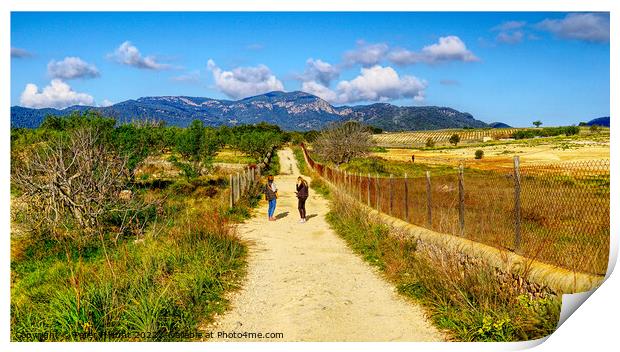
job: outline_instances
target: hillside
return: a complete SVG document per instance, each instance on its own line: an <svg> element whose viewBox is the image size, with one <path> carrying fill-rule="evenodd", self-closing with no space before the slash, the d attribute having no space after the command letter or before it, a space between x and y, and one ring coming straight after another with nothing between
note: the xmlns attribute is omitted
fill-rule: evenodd
<svg viewBox="0 0 620 352"><path fill-rule="evenodd" d="M587 123L588 126L596 125L604 127L610 127L610 118L608 115L607 117L603 117L597 118L592 120Z"/></svg>
<svg viewBox="0 0 620 352"><path fill-rule="evenodd" d="M49 108L34 109L17 106L11 107L11 126L15 128L20 127L33 128L38 126L47 115L67 115L74 111L94 110L115 118L121 123L144 118L163 120L169 125L185 127L194 119L199 119L209 126L251 124L263 121L277 125L286 130L304 130L319 129L330 123L352 119L378 127L387 131L420 130L472 127L487 127L486 123L475 119L471 114L460 112L451 108L430 106L425 107L399 106L383 103L367 105L334 107L326 101L316 96L298 91L293 92L272 92L235 101L214 99L202 97L171 96L147 97L121 102L107 107L73 106L61 110Z"/></svg>

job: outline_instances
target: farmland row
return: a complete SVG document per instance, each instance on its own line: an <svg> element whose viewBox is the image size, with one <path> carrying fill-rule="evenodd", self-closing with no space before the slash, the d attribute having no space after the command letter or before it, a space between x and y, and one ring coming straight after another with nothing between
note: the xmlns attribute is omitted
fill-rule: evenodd
<svg viewBox="0 0 620 352"><path fill-rule="evenodd" d="M417 146L424 145L429 138L434 142L439 144L448 142L449 138L454 134L458 134L462 142L473 141L482 141L484 137L488 137L495 139L509 138L518 129L514 128L507 128L503 129L466 130L446 130L424 131L399 132L374 135L373 137L378 146Z"/></svg>

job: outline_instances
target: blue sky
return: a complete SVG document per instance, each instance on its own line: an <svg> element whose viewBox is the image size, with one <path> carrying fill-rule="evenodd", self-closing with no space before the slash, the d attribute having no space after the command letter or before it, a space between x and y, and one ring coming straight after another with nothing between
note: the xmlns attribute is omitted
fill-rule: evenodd
<svg viewBox="0 0 620 352"><path fill-rule="evenodd" d="M303 90L317 95L336 105L352 105L385 102L401 105L439 105L465 111L486 122L500 121L516 126L526 126L538 118L546 125L571 124L610 114L609 15L597 13L403 13L187 13L47 12L13 12L11 18L11 105L63 108L73 104L106 105L145 96L178 95L236 99L273 90Z"/></svg>

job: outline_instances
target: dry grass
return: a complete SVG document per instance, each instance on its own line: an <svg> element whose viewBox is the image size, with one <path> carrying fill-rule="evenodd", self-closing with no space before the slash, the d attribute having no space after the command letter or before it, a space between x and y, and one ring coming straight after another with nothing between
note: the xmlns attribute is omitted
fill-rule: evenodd
<svg viewBox="0 0 620 352"><path fill-rule="evenodd" d="M521 174L521 244L519 248L515 248L515 226L514 179L511 172L504 173L466 169L464 173L464 236L469 239L504 249L513 250L527 257L579 272L604 274L607 268L610 230L609 221L609 163L590 165L591 172L585 174L579 169L558 167L554 170L523 167ZM458 174L454 172L431 176L431 211L429 223L426 177L408 178L406 187L404 178L369 178L352 174L347 182L340 174L325 173L327 177L360 201L395 217L438 232L461 236Z"/></svg>
<svg viewBox="0 0 620 352"><path fill-rule="evenodd" d="M455 340L468 341L511 341L537 339L553 332L558 321L561 301L558 297L550 296L535 298L515 285L502 279L495 270L484 266L467 264L457 253L431 252L418 250L418 244L408 236L395 232L380 222L373 219L354 201L347 197L337 193L332 195L332 209L327 219L337 232L348 242L350 246L368 262L380 268L389 280L397 286L400 293L423 304L434 322L439 328L447 330Z"/></svg>

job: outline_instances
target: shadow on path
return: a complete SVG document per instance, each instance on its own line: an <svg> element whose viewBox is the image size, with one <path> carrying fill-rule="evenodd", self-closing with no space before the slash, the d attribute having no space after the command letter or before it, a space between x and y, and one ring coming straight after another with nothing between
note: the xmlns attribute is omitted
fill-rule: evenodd
<svg viewBox="0 0 620 352"><path fill-rule="evenodd" d="M319 215L315 214L311 214L306 216L306 220L308 220L314 217L316 217Z"/></svg>

